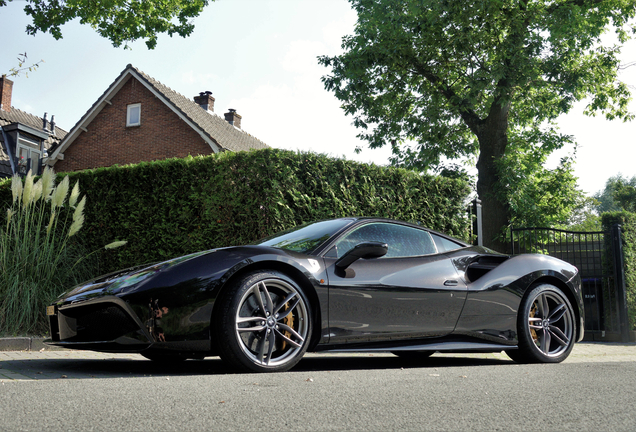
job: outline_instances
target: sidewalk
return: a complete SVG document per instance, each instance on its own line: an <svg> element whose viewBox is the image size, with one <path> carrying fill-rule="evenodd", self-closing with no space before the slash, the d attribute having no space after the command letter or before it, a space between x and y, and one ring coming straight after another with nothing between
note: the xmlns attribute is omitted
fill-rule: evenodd
<svg viewBox="0 0 636 432"><path fill-rule="evenodd" d="M43 343L44 338L32 337L13 337L9 338L0 338L0 352L5 351L39 351L43 349L51 351L56 350L60 350L61 348L48 346Z"/></svg>

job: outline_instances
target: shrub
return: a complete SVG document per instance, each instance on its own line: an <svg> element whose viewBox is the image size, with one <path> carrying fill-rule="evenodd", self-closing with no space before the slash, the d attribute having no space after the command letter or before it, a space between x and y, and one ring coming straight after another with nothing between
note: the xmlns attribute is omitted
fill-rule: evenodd
<svg viewBox="0 0 636 432"><path fill-rule="evenodd" d="M86 208L86 222L81 236L89 249L96 249L113 238L130 239L128 246L113 253L99 255L100 272L104 273L140 264L159 261L207 249L248 243L305 222L347 216L378 216L414 222L465 239L467 224L463 202L469 191L465 181L420 174L403 169L382 167L329 157L313 153L269 149L249 152L227 152L209 156L172 159L69 173L71 180L79 180L91 199Z"/></svg>
<svg viewBox="0 0 636 432"><path fill-rule="evenodd" d="M636 330L636 213L622 211L617 212L602 213L602 222L604 230L609 231L613 225L617 224L621 225L625 280L626 296L631 330ZM611 256L611 252L607 256Z"/></svg>

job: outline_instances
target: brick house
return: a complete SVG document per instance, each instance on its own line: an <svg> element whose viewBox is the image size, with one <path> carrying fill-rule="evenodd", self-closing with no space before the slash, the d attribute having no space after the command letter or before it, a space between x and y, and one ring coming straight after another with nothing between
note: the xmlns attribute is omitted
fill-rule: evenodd
<svg viewBox="0 0 636 432"><path fill-rule="evenodd" d="M241 116L231 109L221 117L214 112L214 99L210 92L202 92L192 100L176 92L129 64L57 146L51 149L47 164L54 167L57 172L73 171L91 168L128 164L174 157L206 155L223 151L237 151L267 148L266 144L241 129Z"/></svg>
<svg viewBox="0 0 636 432"><path fill-rule="evenodd" d="M12 176L17 173L26 174L30 168L34 174L40 174L43 162L48 156L47 152L52 148L58 145L68 133L55 125L54 116L48 122L46 112L42 118L12 107L13 81L9 80L5 74L0 79L0 179Z"/></svg>

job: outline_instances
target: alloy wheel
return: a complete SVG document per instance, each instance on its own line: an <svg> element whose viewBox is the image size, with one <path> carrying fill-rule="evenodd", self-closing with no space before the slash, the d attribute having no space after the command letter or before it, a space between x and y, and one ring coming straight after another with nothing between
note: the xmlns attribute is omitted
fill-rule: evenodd
<svg viewBox="0 0 636 432"><path fill-rule="evenodd" d="M281 279L271 278L258 281L245 291L238 304L235 319L235 332L240 347L244 354L255 364L267 367L273 367L282 366L295 359L297 354L303 351L309 334L309 317L305 300L299 291L292 285Z"/></svg>

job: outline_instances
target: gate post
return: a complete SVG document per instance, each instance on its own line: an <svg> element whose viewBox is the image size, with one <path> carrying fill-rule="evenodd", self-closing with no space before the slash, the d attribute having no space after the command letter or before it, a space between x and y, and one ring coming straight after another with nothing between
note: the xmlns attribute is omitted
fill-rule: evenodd
<svg viewBox="0 0 636 432"><path fill-rule="evenodd" d="M614 273L617 297L621 336L622 342L630 342L629 333L629 318L627 306L624 266L624 258L622 244L621 226L618 224L612 225L611 233L611 237L613 253Z"/></svg>
<svg viewBox="0 0 636 432"><path fill-rule="evenodd" d="M481 202L477 197L473 201L473 207L475 216L476 214L476 219L474 223L474 230L477 234L477 246L483 246L483 241L482 218L482 209Z"/></svg>

